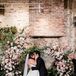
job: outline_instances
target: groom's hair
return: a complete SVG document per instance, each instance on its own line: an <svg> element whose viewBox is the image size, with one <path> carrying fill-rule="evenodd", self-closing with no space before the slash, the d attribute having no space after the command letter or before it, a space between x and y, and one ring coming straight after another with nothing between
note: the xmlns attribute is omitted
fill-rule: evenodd
<svg viewBox="0 0 76 76"><path fill-rule="evenodd" d="M34 53L38 54L40 58L40 51L35 50Z"/></svg>

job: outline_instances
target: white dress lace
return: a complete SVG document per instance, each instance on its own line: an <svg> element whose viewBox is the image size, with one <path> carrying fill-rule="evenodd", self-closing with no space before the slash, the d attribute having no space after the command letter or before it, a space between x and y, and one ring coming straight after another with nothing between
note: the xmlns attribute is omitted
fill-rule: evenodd
<svg viewBox="0 0 76 76"><path fill-rule="evenodd" d="M38 70L34 70L30 69L27 75L28 76L40 76L39 73L39 71ZM31 67L35 67L35 65L31 65Z"/></svg>

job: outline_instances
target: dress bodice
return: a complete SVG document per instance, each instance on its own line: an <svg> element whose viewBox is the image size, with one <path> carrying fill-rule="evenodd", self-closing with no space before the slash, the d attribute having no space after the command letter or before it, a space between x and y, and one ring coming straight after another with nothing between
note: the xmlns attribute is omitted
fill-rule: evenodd
<svg viewBox="0 0 76 76"><path fill-rule="evenodd" d="M30 67L36 67L36 65L35 64L31 64Z"/></svg>

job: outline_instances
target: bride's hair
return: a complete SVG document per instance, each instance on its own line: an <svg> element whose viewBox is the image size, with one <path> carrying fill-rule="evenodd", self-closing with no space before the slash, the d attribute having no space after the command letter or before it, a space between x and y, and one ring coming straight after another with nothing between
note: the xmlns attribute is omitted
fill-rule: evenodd
<svg viewBox="0 0 76 76"><path fill-rule="evenodd" d="M34 54L35 53L31 52L29 54L29 59L32 58L32 57Z"/></svg>

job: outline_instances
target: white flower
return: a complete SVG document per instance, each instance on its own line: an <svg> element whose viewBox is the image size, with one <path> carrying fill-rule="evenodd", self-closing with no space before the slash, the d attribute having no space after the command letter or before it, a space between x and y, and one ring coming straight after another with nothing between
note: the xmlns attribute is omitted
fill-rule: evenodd
<svg viewBox="0 0 76 76"><path fill-rule="evenodd" d="M21 71L18 72L21 73Z"/></svg>
<svg viewBox="0 0 76 76"><path fill-rule="evenodd" d="M6 73L8 73L8 70L6 70Z"/></svg>
<svg viewBox="0 0 76 76"><path fill-rule="evenodd" d="M21 48L21 45L17 45L17 47Z"/></svg>
<svg viewBox="0 0 76 76"><path fill-rule="evenodd" d="M7 68L8 68L6 64L4 67Z"/></svg>
<svg viewBox="0 0 76 76"><path fill-rule="evenodd" d="M10 66L9 70L11 71L12 69Z"/></svg>
<svg viewBox="0 0 76 76"><path fill-rule="evenodd" d="M24 38L25 37L20 37L20 41L21 39L23 42Z"/></svg>
<svg viewBox="0 0 76 76"><path fill-rule="evenodd" d="M11 62L8 63L9 67L13 66L11 64Z"/></svg>
<svg viewBox="0 0 76 76"><path fill-rule="evenodd" d="M8 76L14 76L14 75L11 71L10 73L9 71Z"/></svg>
<svg viewBox="0 0 76 76"><path fill-rule="evenodd" d="M11 50L14 50L14 47L11 47Z"/></svg>
<svg viewBox="0 0 76 76"><path fill-rule="evenodd" d="M17 46L14 46L13 49L16 50L17 48Z"/></svg>
<svg viewBox="0 0 76 76"><path fill-rule="evenodd" d="M13 46L13 42L11 42L10 45Z"/></svg>
<svg viewBox="0 0 76 76"><path fill-rule="evenodd" d="M13 60L17 59L17 55L13 55L13 59L12 57Z"/></svg>
<svg viewBox="0 0 76 76"><path fill-rule="evenodd" d="M15 73L18 74L18 72Z"/></svg>
<svg viewBox="0 0 76 76"><path fill-rule="evenodd" d="M19 51L19 49L16 49L17 54Z"/></svg>
<svg viewBox="0 0 76 76"><path fill-rule="evenodd" d="M9 42L11 41L7 41L7 44L11 43Z"/></svg>
<svg viewBox="0 0 76 76"><path fill-rule="evenodd" d="M6 63L10 60L7 59L5 59L5 63Z"/></svg>

